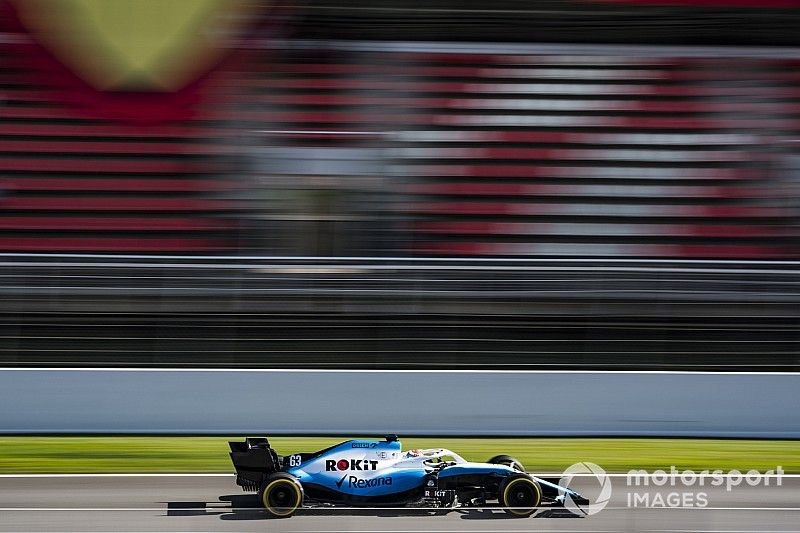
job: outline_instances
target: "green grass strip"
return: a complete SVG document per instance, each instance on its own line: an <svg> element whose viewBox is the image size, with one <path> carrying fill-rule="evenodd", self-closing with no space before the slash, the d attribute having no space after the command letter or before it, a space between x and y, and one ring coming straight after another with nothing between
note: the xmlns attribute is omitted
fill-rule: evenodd
<svg viewBox="0 0 800 533"><path fill-rule="evenodd" d="M800 441L680 439L571 438L402 438L403 449L443 447L451 449L469 460L484 461L494 455L503 453L517 457L530 472L557 473L575 462L592 461L610 472L624 472L630 469L668 469L673 465L680 469L705 470L769 470L781 466L786 473L800 473ZM0 473L9 474L34 473L126 473L232 472L226 437L37 437L0 437ZM339 442L344 438L294 437L273 437L269 440L279 454L315 451ZM241 436L230 440L242 440Z"/></svg>

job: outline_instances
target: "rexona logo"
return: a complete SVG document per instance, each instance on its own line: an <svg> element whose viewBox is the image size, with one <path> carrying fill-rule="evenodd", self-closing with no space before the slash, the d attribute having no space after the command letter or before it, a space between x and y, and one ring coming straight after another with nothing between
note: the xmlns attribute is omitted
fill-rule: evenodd
<svg viewBox="0 0 800 533"><path fill-rule="evenodd" d="M355 488L359 489L364 488L370 488L384 486L392 486L392 477L378 477L370 479L360 479L355 476L349 476L348 481L348 486L351 488Z"/></svg>
<svg viewBox="0 0 800 533"><path fill-rule="evenodd" d="M337 460L325 460L325 470L328 471L361 470L377 470L378 461L374 460L358 459L352 459L350 460L344 459Z"/></svg>

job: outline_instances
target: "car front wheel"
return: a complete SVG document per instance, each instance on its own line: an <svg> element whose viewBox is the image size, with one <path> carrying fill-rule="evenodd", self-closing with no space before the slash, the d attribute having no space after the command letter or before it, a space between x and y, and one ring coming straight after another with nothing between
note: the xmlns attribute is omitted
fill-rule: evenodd
<svg viewBox="0 0 800 533"><path fill-rule="evenodd" d="M528 517L535 513L542 500L542 493L541 488L538 483L526 475L517 474L506 477L500 485L498 499L500 504L506 512L516 517Z"/></svg>

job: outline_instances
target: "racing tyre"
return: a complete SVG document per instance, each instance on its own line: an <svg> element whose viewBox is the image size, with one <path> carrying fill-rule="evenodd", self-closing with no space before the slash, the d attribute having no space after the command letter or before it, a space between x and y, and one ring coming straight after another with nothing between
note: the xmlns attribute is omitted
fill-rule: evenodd
<svg viewBox="0 0 800 533"><path fill-rule="evenodd" d="M500 485L498 499L500 504L506 512L516 517L528 517L535 513L542 500L542 490L538 483L525 474L514 474L505 478Z"/></svg>
<svg viewBox="0 0 800 533"><path fill-rule="evenodd" d="M274 473L267 478L258 493L259 499L262 504L271 516L277 518L286 518L291 517L302 504L304 495L302 486L298 480L292 475L284 473Z"/></svg>
<svg viewBox="0 0 800 533"><path fill-rule="evenodd" d="M525 472L523 465L518 460L511 456L507 455L497 455L486 461L491 464L499 464L509 466L514 469L521 472Z"/></svg>

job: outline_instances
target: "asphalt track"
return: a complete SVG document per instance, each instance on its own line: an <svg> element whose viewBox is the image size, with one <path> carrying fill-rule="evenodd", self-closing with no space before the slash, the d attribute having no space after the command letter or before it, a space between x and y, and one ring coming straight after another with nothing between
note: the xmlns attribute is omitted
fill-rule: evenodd
<svg viewBox="0 0 800 533"><path fill-rule="evenodd" d="M676 533L701 532L800 531L800 477L782 478L780 487L772 477L769 487L740 485L727 492L724 487L629 487L625 477L612 478L613 494L606 508L589 518L547 516L546 512L529 519L511 519L499 509L457 510L438 516L429 511L405 509L303 509L292 519L274 520L258 509L255 497L244 493L235 485L233 476L125 476L109 475L80 477L39 476L35 477L0 477L0 531L254 531L310 533L427 532L461 531L479 533L525 531L548 532L603 532L632 531ZM689 493L693 499L701 492L706 493L707 507L670 508L628 507L630 492L648 493L654 501L658 492L665 498L671 493Z"/></svg>

